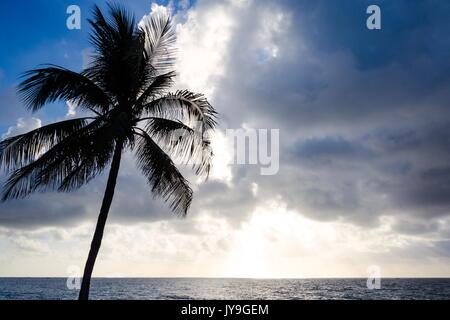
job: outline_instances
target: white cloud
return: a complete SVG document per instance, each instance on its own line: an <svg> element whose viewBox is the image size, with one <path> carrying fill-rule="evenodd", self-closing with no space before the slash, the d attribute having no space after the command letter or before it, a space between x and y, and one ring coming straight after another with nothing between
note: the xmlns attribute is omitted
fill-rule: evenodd
<svg viewBox="0 0 450 320"><path fill-rule="evenodd" d="M251 188L251 190L254 197L255 195L255 198L258 194L258 184L256 183L252 183Z"/></svg>
<svg viewBox="0 0 450 320"><path fill-rule="evenodd" d="M370 230L347 223L337 222L320 222L304 217L296 212L288 209L281 200L264 202L252 212L248 220L238 226L231 225L225 217L217 217L204 212L190 218L130 225L108 224L95 270L95 276L151 276L248 277L337 277L366 276L367 267L374 264L380 266L383 276L437 276L445 274L445 264L432 265L436 258L445 259L432 245L423 245L423 239L417 236L393 234L391 230L393 220L384 218L379 227ZM23 270L23 263L39 254L40 263L48 266L46 271L39 268L25 271L27 276L64 276L68 266L75 265L83 267L93 231L93 224L67 228L48 228L32 231L16 231L0 232L0 243L5 243L5 239L9 239L13 245L23 250L19 255L6 245L2 254L10 259L8 275L23 275L18 270ZM414 256L421 253L421 261L414 260ZM0 273L5 274L5 266L0 266Z"/></svg>
<svg viewBox="0 0 450 320"><path fill-rule="evenodd" d="M86 69L92 61L93 49L91 48L86 48L81 51L82 59L82 69Z"/></svg>
<svg viewBox="0 0 450 320"><path fill-rule="evenodd" d="M27 132L41 127L42 123L40 119L32 117L32 118L25 119L27 118L18 118L15 126L9 127L6 133L2 135L2 139L9 137L25 133Z"/></svg>
<svg viewBox="0 0 450 320"><path fill-rule="evenodd" d="M28 251L35 253L46 254L50 253L50 250L47 244L33 239L29 239L25 237L21 236L23 237L14 237L13 241L19 248L23 250Z"/></svg>
<svg viewBox="0 0 450 320"><path fill-rule="evenodd" d="M143 27L148 19L150 19L151 16L157 14L166 15L171 13L171 7L169 6L158 5L157 3L151 3L150 13L146 15L145 14L139 22L138 21L138 26L141 27Z"/></svg>
<svg viewBox="0 0 450 320"><path fill-rule="evenodd" d="M66 101L67 109L66 117L72 117L76 115L76 111L77 105L71 101Z"/></svg>
<svg viewBox="0 0 450 320"><path fill-rule="evenodd" d="M214 154L210 176L211 179L215 179L223 181L230 183L232 178L231 163L232 165L234 152L233 145L233 141L230 141L222 131L217 130L213 135L211 139L211 146L214 152Z"/></svg>
<svg viewBox="0 0 450 320"><path fill-rule="evenodd" d="M224 68L228 51L228 43L232 35L233 21L233 8L229 8L221 4L214 4L204 9L192 9L187 12L187 20L182 23L178 23L176 27L177 35L178 58L176 69L179 74L176 86L194 91L202 92L211 100L215 91L217 78L224 74Z"/></svg>

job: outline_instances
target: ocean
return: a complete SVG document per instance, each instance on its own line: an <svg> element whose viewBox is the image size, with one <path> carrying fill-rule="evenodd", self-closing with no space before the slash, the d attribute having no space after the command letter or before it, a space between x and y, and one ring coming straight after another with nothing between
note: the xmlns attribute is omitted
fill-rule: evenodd
<svg viewBox="0 0 450 320"><path fill-rule="evenodd" d="M232 279L188 278L94 278L91 284L90 299L133 299L144 300L175 299L179 300L200 299L244 299L249 300L272 299L279 300L302 299L450 299L450 278L433 279L429 278L395 278L381 279L381 289L367 289L366 279ZM74 289L68 289L65 278L0 278L0 299L52 300L57 299L77 299L78 290Z"/></svg>

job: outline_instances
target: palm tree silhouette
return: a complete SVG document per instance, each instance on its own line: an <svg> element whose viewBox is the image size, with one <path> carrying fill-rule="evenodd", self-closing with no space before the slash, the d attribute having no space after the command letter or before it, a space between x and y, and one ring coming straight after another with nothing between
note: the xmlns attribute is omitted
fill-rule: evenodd
<svg viewBox="0 0 450 320"><path fill-rule="evenodd" d="M44 126L30 132L5 139L0 144L0 164L11 173L4 186L2 201L24 197L33 192L51 189L66 192L79 188L101 173L111 163L107 184L84 272L79 296L80 300L88 299L92 272L101 243L104 229L113 196L120 165L122 153L127 150L134 152L138 166L147 180L153 194L169 202L173 212L182 216L186 215L191 202L193 193L188 182L178 170L175 163L191 164L194 172L207 178L212 156L208 134L216 125L216 112L203 95L184 90L173 93L167 92L173 83L175 55L175 35L169 14L163 13L153 13L136 26L135 17L121 6L109 4L109 17L105 17L96 5L93 10L93 19L88 21L93 30L90 39L95 51L91 62L82 72L77 73L58 66L50 65L26 72L24 81L20 83L18 91L28 109L36 112L47 103L59 100L71 102L88 115L82 118L70 119Z"/></svg>

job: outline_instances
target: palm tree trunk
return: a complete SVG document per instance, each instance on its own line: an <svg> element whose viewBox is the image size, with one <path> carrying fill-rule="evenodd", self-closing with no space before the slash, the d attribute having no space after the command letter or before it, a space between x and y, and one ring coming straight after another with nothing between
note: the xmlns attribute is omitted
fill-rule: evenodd
<svg viewBox="0 0 450 320"><path fill-rule="evenodd" d="M79 300L88 300L91 278L96 258L100 248L103 235L104 229L109 211L112 201L115 187L120 165L122 147L123 143L119 142L116 145L105 191L100 212L91 245L87 261L85 267L80 291L79 296Z"/></svg>

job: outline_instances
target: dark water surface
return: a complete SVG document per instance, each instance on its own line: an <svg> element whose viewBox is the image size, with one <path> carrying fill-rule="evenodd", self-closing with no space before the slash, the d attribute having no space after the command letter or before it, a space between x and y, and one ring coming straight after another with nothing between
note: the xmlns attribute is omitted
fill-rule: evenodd
<svg viewBox="0 0 450 320"><path fill-rule="evenodd" d="M94 278L91 285L91 299L98 299L241 299L248 299L252 300L265 299L416 299L450 299L450 278L440 279L422 279L390 278L381 280L381 288L376 290L367 288L366 279L213 279L191 278ZM0 299L76 299L78 291L67 289L66 278L0 278Z"/></svg>

